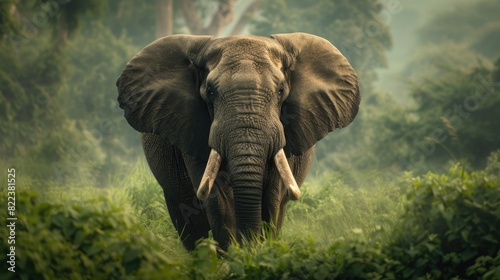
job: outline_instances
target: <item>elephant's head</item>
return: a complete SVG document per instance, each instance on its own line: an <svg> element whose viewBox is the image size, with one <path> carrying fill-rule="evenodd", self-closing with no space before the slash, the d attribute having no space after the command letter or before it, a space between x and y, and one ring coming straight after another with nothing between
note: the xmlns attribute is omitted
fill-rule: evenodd
<svg viewBox="0 0 500 280"><path fill-rule="evenodd" d="M204 36L176 35L158 39L146 47L129 62L118 81L120 107L124 109L126 118L131 126L141 132L159 134L185 153L208 162L197 192L199 199L206 199L222 162L231 176L234 198L235 224L239 239L260 229L263 176L266 166L274 163L290 191L291 198L298 198L300 193L286 160L286 156L300 155L312 148L314 144L334 129L347 126L357 114L360 98L358 86L358 77L344 56L329 42L317 36L301 33L273 35L269 38L248 36L235 36L223 38Z"/></svg>

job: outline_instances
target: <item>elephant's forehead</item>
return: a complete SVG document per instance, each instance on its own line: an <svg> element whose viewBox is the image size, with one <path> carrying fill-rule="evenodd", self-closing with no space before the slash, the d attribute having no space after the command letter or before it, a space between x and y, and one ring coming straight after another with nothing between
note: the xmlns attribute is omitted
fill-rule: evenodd
<svg viewBox="0 0 500 280"><path fill-rule="evenodd" d="M213 57L217 60L224 59L238 61L245 59L250 59L256 61L262 62L271 60L276 63L280 61L281 50L278 48L281 47L272 40L268 38L255 36L229 36L231 37L220 38L216 39L214 43L208 50L208 57Z"/></svg>

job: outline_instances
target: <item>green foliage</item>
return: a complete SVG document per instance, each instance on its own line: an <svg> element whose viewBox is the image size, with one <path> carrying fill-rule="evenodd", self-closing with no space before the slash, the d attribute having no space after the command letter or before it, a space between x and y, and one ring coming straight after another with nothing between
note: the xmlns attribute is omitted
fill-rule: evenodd
<svg viewBox="0 0 500 280"><path fill-rule="evenodd" d="M0 55L2 62L0 69L0 121L0 133L9 137L3 137L0 143L0 152L7 157L26 155L23 148L37 142L38 137L49 136L42 130L49 127L58 128L64 112L57 100L63 97L60 90L60 73L66 69L61 65L65 60L51 52L47 42L43 41L36 50L30 46L17 49L14 54L9 44L0 42Z"/></svg>
<svg viewBox="0 0 500 280"><path fill-rule="evenodd" d="M436 15L429 20L420 30L420 39L423 44L440 44L450 42L467 45L480 53L485 55L491 59L497 58L500 54L498 46L500 42L498 34L500 30L500 22L497 12L500 8L500 3L495 0L481 0L483 1L468 2L454 7L454 8Z"/></svg>
<svg viewBox="0 0 500 280"><path fill-rule="evenodd" d="M311 240L300 240L291 244L281 241L266 242L251 251L241 248L231 247L228 259L231 270L225 279L395 279L394 274L387 268L394 263L383 251L381 247L375 244L357 240L351 239L340 242L336 242L327 248Z"/></svg>
<svg viewBox="0 0 500 280"><path fill-rule="evenodd" d="M227 253L219 254L214 240L202 240L191 254L187 256L177 240L174 247L160 232L147 227L148 223L138 221L105 198L60 200L65 203L55 203L58 192L42 197L31 191L18 190L16 194L16 277L50 279L55 278L89 279L103 278L176 279L443 279L497 279L500 275L500 244L497 238L500 234L500 150L490 156L487 167L483 171L465 172L458 163L452 166L448 174L429 173L415 178L409 172L395 184L378 178L370 189L351 189L335 175L324 176L313 183L320 188L314 191L307 187L302 199L289 204L288 219L284 226L285 233L278 239L256 240L242 247L232 245ZM153 221L161 217L139 213L148 207L140 198L148 197L154 203L160 195L148 185L153 179L142 162L138 166L125 180L133 191L128 191L136 203L127 209L137 209L139 218ZM1 279L11 279L14 274L3 270L0 274ZM333 223L345 215L346 226ZM8 227L1 227L0 234L8 237ZM332 230L337 226L346 228L345 232ZM0 212L0 218L6 220L6 212ZM5 241L1 246L4 252L8 249ZM6 204L5 193L1 198L1 203ZM385 230L381 236L377 224ZM314 228L313 224L328 225ZM110 193L110 198L120 194Z"/></svg>
<svg viewBox="0 0 500 280"><path fill-rule="evenodd" d="M173 225L169 222L170 218L168 213L164 196L162 189L152 175L147 164L143 161L139 161L134 168L126 178L124 188L131 204L143 227L148 228L148 230L176 240L177 234Z"/></svg>
<svg viewBox="0 0 500 280"><path fill-rule="evenodd" d="M457 44L453 42L445 42L440 44L433 44L422 46L418 52L408 58L408 62L400 74L407 82L411 87L412 83L424 84L430 81L442 79L453 79L453 75L458 72L464 73L469 71L473 68L487 67L488 68L493 65L488 58L472 50L467 46L461 44Z"/></svg>
<svg viewBox="0 0 500 280"><path fill-rule="evenodd" d="M76 121L65 118L66 110L63 105L66 99L63 73L67 70L65 58L52 50L51 43L44 38L40 38L37 45L34 41L19 48L14 52L8 43L0 43L0 54L2 62L0 69L0 134L9 136L0 139L0 152L3 157L18 166L23 166L30 171L31 176L40 179L58 178L62 182L69 179L73 180L83 174L86 178L93 178L92 174L102 167L103 159L92 135Z"/></svg>
<svg viewBox="0 0 500 280"><path fill-rule="evenodd" d="M137 52L138 48L130 44L129 40L123 37L119 38L114 36L108 28L97 22L85 24L85 29L68 44L68 56L70 65L79 65L68 72L68 82L71 86L71 99L65 103L68 118L76 120L81 127L85 128L92 137L95 143L95 150L100 154L88 158L96 165L100 165L99 169L94 171L94 175L101 183L105 181L107 175L118 173L125 169L130 169L133 165L126 163L131 159L135 159L141 151L128 148L140 145L137 132L130 127L123 117L123 111L118 107L115 81L122 71L127 60ZM84 44L87 48L81 48Z"/></svg>
<svg viewBox="0 0 500 280"><path fill-rule="evenodd" d="M362 106L355 120L346 128L332 132L316 145L316 155L318 162L316 169L320 172L331 170L341 173L355 181L365 177L364 173L380 170L391 173L400 171L398 156L406 154L411 144L405 138L401 139L401 134L410 133L405 125L408 120L408 112L387 93L377 91L368 96L363 96Z"/></svg>
<svg viewBox="0 0 500 280"><path fill-rule="evenodd" d="M168 259L158 251L152 251L150 247L152 243L152 234L137 228L134 218L128 215L105 199L101 198L74 204L63 205L40 201L36 193L29 191L17 191L16 196L16 251L16 274L12 274L6 270L2 270L2 279L9 279L14 275L23 279L110 279L122 278L128 275L139 275L145 271L149 271L164 267L169 267L163 270L166 276L182 275L181 271L182 263ZM2 227L1 232L2 236L8 236L7 227ZM2 205L7 205L6 196L1 196ZM8 251L6 242L2 242L2 251ZM2 219L6 220L6 212L2 210ZM1 261L5 263L5 253Z"/></svg>
<svg viewBox="0 0 500 280"><path fill-rule="evenodd" d="M430 173L424 176L409 179L412 187L407 196L412 203L408 204L403 215L395 227L393 248L395 258L408 268L403 273L421 274L428 273L434 278L448 278L456 276L463 278L478 277L482 273L472 266L487 259L498 257L500 253L500 242L498 238L500 234L500 178L496 173L476 172L468 173L463 171L460 165L456 164L450 170L448 175ZM492 156L498 160L498 152ZM498 167L498 161L490 163ZM490 165L489 170L495 168ZM499 266L498 261L494 266Z"/></svg>
<svg viewBox="0 0 500 280"><path fill-rule="evenodd" d="M498 65L493 65L500 55L497 32L499 22L494 10L498 10L498 1L484 0L471 3L449 5L449 10L431 15L431 19L422 25L420 41L406 51L408 55L400 58L395 62L406 66L391 72L391 78L406 84L399 90L388 93L361 87L362 101L359 113L353 123L341 131L335 131L317 144L317 155L318 163L314 168L320 172L331 169L348 174L355 180L363 173L379 170L389 174L403 170L411 170L421 174L431 170L446 171L443 167L447 161L461 158L477 168L483 167L489 153L499 148L500 139L497 132L500 128L497 120L499 103L498 94ZM456 131L457 137L452 137L443 123L442 118L448 119ZM405 2L405 11L410 15L411 5ZM360 77L364 81L368 75L361 72ZM406 100L405 104L397 103L395 99ZM402 15L394 15L395 22ZM413 26L416 19L412 19Z"/></svg>
<svg viewBox="0 0 500 280"><path fill-rule="evenodd" d="M140 174L148 174L147 166L144 163L138 166L140 171L134 171L134 176L130 176L130 177L134 183L127 185L126 191L130 198L131 204L138 212L139 215L144 217L146 221L151 221L156 220L159 218L165 218L168 214L166 210L164 195L161 188L155 180L150 176L145 176Z"/></svg>
<svg viewBox="0 0 500 280"><path fill-rule="evenodd" d="M224 272L228 272L221 269L223 264L219 262L217 251L217 243L213 240L206 239L200 241L197 245L196 250L192 252L190 256L189 266L189 275L191 279L208 279L221 278Z"/></svg>
<svg viewBox="0 0 500 280"><path fill-rule="evenodd" d="M499 88L494 77L499 68L491 69L484 66L462 70L455 68L441 68L445 74L411 83L409 90L414 103L406 106L399 105L388 95L381 93L366 97L363 102L369 104L361 110L356 120L348 128L328 136L317 145L318 170L323 171L331 168L355 178L363 177L363 173L382 169L388 174L404 170L411 170L421 174L431 169L442 171L449 160L465 160L478 169L485 166L487 156L499 147L500 140L499 136L500 124L496 119L500 118L498 108L500 104Z"/></svg>
<svg viewBox="0 0 500 280"><path fill-rule="evenodd" d="M18 27L14 19L13 20L12 11L11 13L12 5L17 1L15 0L8 0L6 1L2 1L0 4L0 38L1 38L9 34L17 31Z"/></svg>
<svg viewBox="0 0 500 280"><path fill-rule="evenodd" d="M283 229L283 238L292 240L297 237L297 231L306 232L317 242L325 245L330 244L335 240L355 237L361 240L376 240L384 243L389 234L387 230L392 227L394 222L401 213L404 202L400 200L401 194L400 188L397 184L380 179L374 180L371 185L358 188L354 188L344 181L339 173L325 173L320 177L312 180L300 189L304 195L299 201L288 204L285 225ZM357 181L352 183L359 185Z"/></svg>
<svg viewBox="0 0 500 280"><path fill-rule="evenodd" d="M104 25L109 28L112 33L118 38L125 37L132 42L132 45L142 47L156 39L154 30L156 23L156 19L155 15L157 11L156 8L155 1L145 1L123 0L111 0L106 2L108 2L103 21ZM179 13L174 14L179 16ZM139 47L136 52L140 49Z"/></svg>
<svg viewBox="0 0 500 280"><path fill-rule="evenodd" d="M64 21L69 33L73 33L78 30L82 23L82 19L86 16L99 16L103 14L106 7L107 1L91 0L86 0L84 1L80 0L64 1L64 5L60 5L59 21Z"/></svg>
<svg viewBox="0 0 500 280"><path fill-rule="evenodd" d="M491 150L498 149L498 88L496 83L500 82L498 1L484 0L457 7L457 11L440 13L422 26L420 40L401 75L410 81L409 94L413 101L403 106L390 97L404 93L374 91L375 69L385 66L385 53L391 45L389 27L377 21L385 8L380 1L261 1L259 15L252 28L253 33L266 36L273 33L303 31L325 37L338 47L351 61L362 80L363 103L356 121L346 129L333 133L317 145L318 169L328 171L305 185L302 200L289 203L281 236L241 247L232 246L227 254L219 254L213 240L202 240L193 254L186 254L167 213L162 192L145 163L130 159L141 151L128 149L140 145L134 130L128 127L116 105L115 81L127 60L142 47L154 39L155 1L114 0L110 1L69 1L54 14L48 12L49 1L1 1L0 13L0 135L1 168L15 166L20 170L17 197L16 245L17 275L1 271L0 278L57 278L90 279L103 278L174 279L302 279L400 279L431 278L500 279L499 212L500 151L490 157L484 171L470 172L470 167L454 165L448 174L430 173L414 178L409 175L396 185L401 169L414 169L421 172L434 168L440 171L448 159L463 157L475 166L482 166ZM196 1L202 17L210 16L216 1ZM187 30L179 16L179 5L174 5L176 33ZM58 45L53 33L73 33L67 44ZM42 10L48 17L48 24L34 25L33 16ZM1 227L0 236L9 236L8 228ZM6 195L1 195L0 204L6 205ZM2 242L1 249L8 252L7 243ZM42 191L39 196L27 188ZM0 212L0 218L6 220L6 212ZM95 188L109 183L110 188Z"/></svg>
<svg viewBox="0 0 500 280"><path fill-rule="evenodd" d="M18 35L16 29L7 35L15 35L23 39L13 46L8 36L6 40L0 40L0 58L2 62L0 69L0 133L10 136L0 139L0 154L7 160L17 166L22 166L30 172L30 176L39 180L56 179L59 184L69 184L82 178L92 185L99 183L104 184L110 175L118 173L130 167L125 159L135 157L137 153L125 148L128 144L138 145L138 135L131 136L132 129L123 121L122 112L117 106L114 82L126 62L138 49L125 38L117 38L108 29L97 23L87 25L85 34L77 34L66 48L55 47L48 23L70 14L69 32L76 31L76 27L82 23L83 19L101 13L105 3L101 1L73 1L49 7L55 3L25 1L14 4L18 12L22 12L24 19ZM26 31L26 24L33 24L34 15L46 15L49 22L36 25L35 35L28 36L20 31Z"/></svg>
<svg viewBox="0 0 500 280"><path fill-rule="evenodd" d="M492 120L500 116L497 109L500 104L500 98L498 94L498 87L493 86L492 71L485 68L476 68L465 72L455 71L457 72L448 71L450 78L428 80L422 84L415 85L411 93L416 103L414 113L417 117L406 124L413 134L401 135L401 139L405 138L416 147L420 141L422 146L426 144L427 148L416 148L424 156L436 158L441 158L440 163L445 162L448 157L443 147L448 147L458 158L460 153L459 149L463 149L463 156L477 166L484 166L485 160L492 151L499 148L500 139L498 134L494 132L500 129L499 123ZM455 135L449 134L449 127L456 131ZM442 104L438 108L431 106L434 104ZM444 124L442 118L446 119L449 125Z"/></svg>

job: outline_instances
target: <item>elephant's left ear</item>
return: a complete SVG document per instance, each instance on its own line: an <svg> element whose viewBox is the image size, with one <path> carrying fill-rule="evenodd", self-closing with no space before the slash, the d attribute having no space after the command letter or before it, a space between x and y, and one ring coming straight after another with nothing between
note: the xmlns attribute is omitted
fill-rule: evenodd
<svg viewBox="0 0 500 280"><path fill-rule="evenodd" d="M289 66L290 76L290 93L282 106L282 120L285 132L286 142L285 151L289 154L300 155L309 149L318 141L337 128L343 128L352 122L358 111L359 104L361 100L359 92L358 76L342 53L328 41L320 37L304 33L291 33L270 36L279 42L292 57L292 61Z"/></svg>

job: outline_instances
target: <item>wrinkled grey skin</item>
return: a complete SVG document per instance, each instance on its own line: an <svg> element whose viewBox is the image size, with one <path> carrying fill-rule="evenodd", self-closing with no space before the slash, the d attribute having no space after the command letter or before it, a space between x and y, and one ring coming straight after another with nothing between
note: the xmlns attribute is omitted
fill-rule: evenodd
<svg viewBox="0 0 500 280"><path fill-rule="evenodd" d="M158 39L146 47L129 62L117 82L119 94L118 100L130 125L141 133L144 151L151 170L164 191L166 203L172 220L186 248L192 251L198 238L207 237L210 229L221 248L226 249L233 237L239 242L261 233L263 221L271 225L274 235L280 230L286 205L290 198L288 190L281 180L273 160L274 155L283 148L294 176L299 186L303 183L314 153L314 144L334 129L347 126L356 116L360 100L357 75L342 54L326 40L313 35L303 33L276 34L269 38L250 36L236 36L221 38L205 36L175 35ZM202 202L197 199L196 193L204 172L211 148L221 154L222 164L209 198Z"/></svg>

